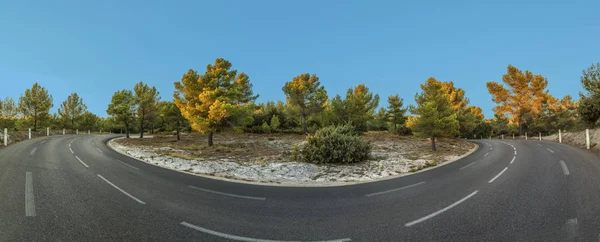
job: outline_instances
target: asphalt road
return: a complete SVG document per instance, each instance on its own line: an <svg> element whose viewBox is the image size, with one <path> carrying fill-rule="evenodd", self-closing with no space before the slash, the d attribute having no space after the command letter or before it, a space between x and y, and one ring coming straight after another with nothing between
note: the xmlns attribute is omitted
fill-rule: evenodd
<svg viewBox="0 0 600 242"><path fill-rule="evenodd" d="M113 241L117 240L138 241L258 241L265 240L290 241L598 241L600 237L600 156L578 148L549 142L517 140L481 140L479 150L461 160L424 172L385 181L340 187L292 188L243 184L210 179L177 172L150 165L117 153L106 146L105 142L113 136L87 135L67 135L33 139L0 149L0 241Z"/></svg>

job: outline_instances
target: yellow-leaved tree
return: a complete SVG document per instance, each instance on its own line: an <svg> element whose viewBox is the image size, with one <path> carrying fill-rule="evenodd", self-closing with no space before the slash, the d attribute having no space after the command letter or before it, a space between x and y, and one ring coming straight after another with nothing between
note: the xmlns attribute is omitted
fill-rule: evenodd
<svg viewBox="0 0 600 242"><path fill-rule="evenodd" d="M180 109L182 116L186 118L190 123L193 129L201 133L208 133L208 145L213 146L213 134L228 128L243 126L253 121L252 115L254 102L258 96L253 94L252 90L252 86L247 75L243 73L238 74L236 70L231 70L231 63L223 58L217 58L214 64L207 65L206 72L202 75L196 71L191 69L183 76L181 82L175 82L174 103Z"/></svg>

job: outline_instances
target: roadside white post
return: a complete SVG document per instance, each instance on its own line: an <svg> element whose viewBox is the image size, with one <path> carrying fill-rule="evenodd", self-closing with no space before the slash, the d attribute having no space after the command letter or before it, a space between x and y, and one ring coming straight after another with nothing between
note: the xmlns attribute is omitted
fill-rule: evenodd
<svg viewBox="0 0 600 242"><path fill-rule="evenodd" d="M513 141L515 139L514 134L513 132L512 137Z"/></svg>
<svg viewBox="0 0 600 242"><path fill-rule="evenodd" d="M586 129L586 145L587 149L590 149L590 142L589 129Z"/></svg>
<svg viewBox="0 0 600 242"><path fill-rule="evenodd" d="M47 127L47 136L49 136L49 127Z"/></svg>
<svg viewBox="0 0 600 242"><path fill-rule="evenodd" d="M502 141L504 138L504 134L502 134Z"/></svg>
<svg viewBox="0 0 600 242"><path fill-rule="evenodd" d="M7 128L4 128L4 139L3 137L4 142L4 146L7 146L8 142L8 137Z"/></svg>
<svg viewBox="0 0 600 242"><path fill-rule="evenodd" d="M65 135L65 129L63 129L62 135Z"/></svg>
<svg viewBox="0 0 600 242"><path fill-rule="evenodd" d="M88 134L90 134L90 130L88 130Z"/></svg>
<svg viewBox="0 0 600 242"><path fill-rule="evenodd" d="M541 141L542 140L541 133L540 131L539 133L539 140Z"/></svg>
<svg viewBox="0 0 600 242"><path fill-rule="evenodd" d="M562 136L560 128L559 131L559 143L562 143Z"/></svg>
<svg viewBox="0 0 600 242"><path fill-rule="evenodd" d="M78 129L76 129L76 135L78 135Z"/></svg>
<svg viewBox="0 0 600 242"><path fill-rule="evenodd" d="M29 133L28 131L29 136L28 134L29 139L31 139L31 128L29 128Z"/></svg>
<svg viewBox="0 0 600 242"><path fill-rule="evenodd" d="M528 140L527 133L526 131L525 136L525 140Z"/></svg>

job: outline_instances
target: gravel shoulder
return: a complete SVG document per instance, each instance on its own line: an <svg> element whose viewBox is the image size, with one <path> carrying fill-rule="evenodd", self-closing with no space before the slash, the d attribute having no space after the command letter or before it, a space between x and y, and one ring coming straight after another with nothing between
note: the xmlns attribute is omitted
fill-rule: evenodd
<svg viewBox="0 0 600 242"><path fill-rule="evenodd" d="M372 160L350 165L321 165L292 161L291 154L296 146L300 147L305 142L303 135L279 134L248 134L228 133L215 135L215 146L209 147L205 145L206 139L204 135L196 134L183 135L181 142L169 135L156 135L151 138L137 139L118 138L108 141L108 146L119 152L147 163L178 171L219 179L239 182L269 185L294 186L332 186L347 185L389 179L429 169L455 161L477 150L478 145L463 140L443 139L438 141L438 152L430 151L430 140L410 137L402 137L384 132L368 132L362 137L373 145Z"/></svg>

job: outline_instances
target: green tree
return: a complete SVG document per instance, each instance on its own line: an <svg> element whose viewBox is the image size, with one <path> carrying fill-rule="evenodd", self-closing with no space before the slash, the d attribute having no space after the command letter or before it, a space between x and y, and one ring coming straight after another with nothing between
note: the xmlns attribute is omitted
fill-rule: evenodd
<svg viewBox="0 0 600 242"><path fill-rule="evenodd" d="M406 108L403 108L403 99L398 96L400 95L396 94L388 97L388 115L390 118L390 120L393 125L393 130L397 132L398 126L399 123L402 127L404 127L407 119L405 115L407 110Z"/></svg>
<svg viewBox="0 0 600 242"><path fill-rule="evenodd" d="M273 115L270 121L270 128L273 130L278 130L280 126L280 122L278 117L277 115Z"/></svg>
<svg viewBox="0 0 600 242"><path fill-rule="evenodd" d="M87 111L87 106L83 102L82 98L76 93L72 93L60 106L58 110L58 114L59 114L61 119L70 124L70 129L74 130L76 126L75 126L77 122L81 119L82 115Z"/></svg>
<svg viewBox="0 0 600 242"><path fill-rule="evenodd" d="M253 95L252 88L248 76L244 73L237 74L237 70L231 70L231 63L224 59L218 58L213 65L209 64L206 68L204 75L199 75L195 70L189 70L182 78L181 82L175 82L174 103L178 106L183 116L190 121L193 129L201 133L208 133L208 145L213 146L213 134L229 127L242 127L252 122L252 112L254 109L254 102L258 95Z"/></svg>
<svg viewBox="0 0 600 242"><path fill-rule="evenodd" d="M134 86L135 99L134 98L137 108L137 115L139 120L140 134L140 138L143 138L145 126L154 119L157 115L157 104L161 98L158 97L159 93L154 85L151 87L141 81Z"/></svg>
<svg viewBox="0 0 600 242"><path fill-rule="evenodd" d="M181 129L185 124L187 120L183 117L179 108L172 102L164 101L159 105L160 109L160 117L164 120L168 127L172 128L176 131L176 135L178 142L180 139L180 133Z"/></svg>
<svg viewBox="0 0 600 242"><path fill-rule="evenodd" d="M372 120L376 109L379 103L379 95L371 93L367 87L363 84L360 84L354 88L348 89L345 100L346 104L346 112L349 117L349 121L355 126L357 130L362 131L367 131L367 121Z"/></svg>
<svg viewBox="0 0 600 242"><path fill-rule="evenodd" d="M15 128L15 124L18 112L17 111L17 107L13 99L7 96L4 100L0 100L0 123L1 127L0 128L6 128L11 129Z"/></svg>
<svg viewBox="0 0 600 242"><path fill-rule="evenodd" d="M300 115L304 133L308 133L307 120L309 116L322 112L326 105L328 98L327 93L324 88L320 83L318 78L315 74L311 75L308 73L301 74L293 78L292 81L286 83L282 89L286 96L287 105L291 107L294 113L296 113Z"/></svg>
<svg viewBox="0 0 600 242"><path fill-rule="evenodd" d="M415 95L415 99L417 106L411 106L410 110L412 114L417 115L411 127L418 135L432 138L431 139L432 145L432 150L436 150L435 137L453 136L459 133L459 124L457 118L457 114L453 107L447 94L443 89L442 84L433 78L429 78L425 83L421 85L422 92Z"/></svg>
<svg viewBox="0 0 600 242"><path fill-rule="evenodd" d="M81 131L88 131L86 130L94 131L98 130L99 126L98 123L99 117L92 113L86 111L81 117L80 121L78 126L83 130Z"/></svg>
<svg viewBox="0 0 600 242"><path fill-rule="evenodd" d="M111 101L106 112L111 116L116 123L122 124L125 128L127 138L131 137L130 136L130 130L129 130L131 122L135 119L135 99L131 91L127 90L121 90L114 93Z"/></svg>
<svg viewBox="0 0 600 242"><path fill-rule="evenodd" d="M580 80L585 91L585 93L580 93L580 97L579 106L577 110L582 120L587 124L591 126L595 126L595 125L600 118L600 62L596 63L597 64L593 64L587 69L582 71L582 75Z"/></svg>
<svg viewBox="0 0 600 242"><path fill-rule="evenodd" d="M33 119L33 130L37 132L38 122L40 121L49 118L49 111L53 106L53 99L52 97L45 88L41 86L36 82L31 89L27 89L24 94L20 96L19 101L18 108L19 112L23 114L24 117L31 119Z"/></svg>
<svg viewBox="0 0 600 242"><path fill-rule="evenodd" d="M387 130L388 126L388 122L390 118L388 114L388 112L384 107L380 107L373 117L373 120L370 121L369 130L373 130L382 131Z"/></svg>
<svg viewBox="0 0 600 242"><path fill-rule="evenodd" d="M333 125L340 125L345 124L349 122L349 119L348 114L346 110L347 106L345 100L339 95L337 95L333 97L335 98L330 99L326 108L326 109L328 124Z"/></svg>

